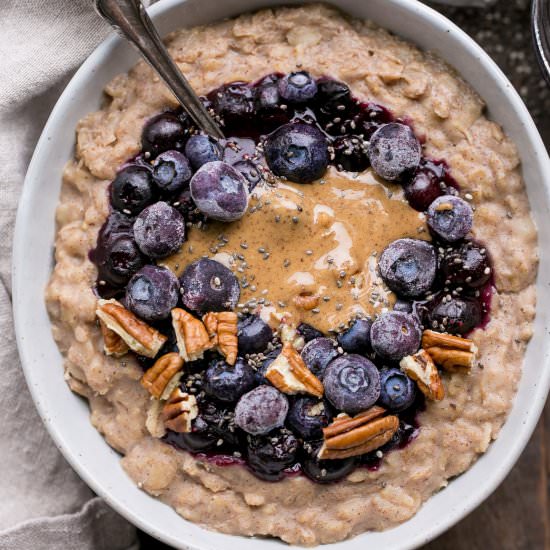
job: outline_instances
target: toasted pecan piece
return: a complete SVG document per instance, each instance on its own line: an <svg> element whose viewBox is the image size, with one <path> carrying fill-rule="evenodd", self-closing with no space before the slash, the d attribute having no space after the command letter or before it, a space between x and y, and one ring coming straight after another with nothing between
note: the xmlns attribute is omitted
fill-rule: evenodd
<svg viewBox="0 0 550 550"><path fill-rule="evenodd" d="M281 352L268 368L265 374L266 378L278 389L282 392L291 395L301 393L307 393L318 397L322 397L324 393L324 388L320 380L308 369L300 355L294 347L290 343L285 343Z"/></svg>
<svg viewBox="0 0 550 550"><path fill-rule="evenodd" d="M209 312L203 317L203 321L213 345L217 347L220 353L224 356L227 363L231 365L235 364L237 358L238 348L238 318L236 313L227 311L228 312Z"/></svg>
<svg viewBox="0 0 550 550"><path fill-rule="evenodd" d="M197 417L199 411L197 401L195 396L191 394L182 391L179 387L175 387L163 407L161 415L166 428L179 433L187 433L191 432L192 424L192 420Z"/></svg>
<svg viewBox="0 0 550 550"><path fill-rule="evenodd" d="M174 308L171 313L172 315L172 323L175 333L180 356L187 362L202 358L205 351L212 348L213 344L209 336L206 328L201 320L196 318L186 311L180 308Z"/></svg>
<svg viewBox="0 0 550 550"><path fill-rule="evenodd" d="M399 427L399 420L397 416L393 415L384 416L386 412L382 407L375 406L353 417L345 415L336 418L332 424L323 429L324 441L318 453L318 459L339 459L357 456L376 450L391 439Z"/></svg>
<svg viewBox="0 0 550 550"><path fill-rule="evenodd" d="M95 315L104 323L106 327L116 333L132 350L141 355L154 358L167 339L164 335L138 318L131 312L125 308L117 301L113 299L109 300L99 299Z"/></svg>
<svg viewBox="0 0 550 550"><path fill-rule="evenodd" d="M320 299L319 295L307 294L298 294L292 299L296 307L307 311L311 310L315 308L319 305Z"/></svg>
<svg viewBox="0 0 550 550"><path fill-rule="evenodd" d="M326 438L336 436L351 430L356 427L360 426L374 419L384 415L387 411L382 407L376 405L360 413L353 417L353 418L344 413L337 416L332 423L323 429L323 433Z"/></svg>
<svg viewBox="0 0 550 550"><path fill-rule="evenodd" d="M427 398L431 400L439 401L443 399L445 394L444 386L438 371L431 357L425 350L421 349L416 354L404 357L399 364L402 371L408 376L416 382L418 387Z"/></svg>
<svg viewBox="0 0 550 550"><path fill-rule="evenodd" d="M177 383L182 374L183 360L178 353L172 352L162 356L155 362L153 366L144 373L141 379L141 385L154 397L158 399L165 398Z"/></svg>
<svg viewBox="0 0 550 550"><path fill-rule="evenodd" d="M468 372L473 366L475 362L478 350L476 345L472 340L448 334L436 332L431 330L427 330L423 332L422 341L422 348L432 357L433 361L447 371L454 373L459 372Z"/></svg>
<svg viewBox="0 0 550 550"><path fill-rule="evenodd" d="M107 355L111 355L115 357L120 357L124 355L128 352L130 348L126 343L117 333L112 330L108 328L104 322L100 320L99 323L103 338L104 346L104 350Z"/></svg>

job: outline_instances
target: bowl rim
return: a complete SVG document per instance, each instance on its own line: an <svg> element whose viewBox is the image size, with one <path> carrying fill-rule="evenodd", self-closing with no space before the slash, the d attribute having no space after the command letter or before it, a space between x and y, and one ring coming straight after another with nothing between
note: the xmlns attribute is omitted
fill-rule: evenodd
<svg viewBox="0 0 550 550"><path fill-rule="evenodd" d="M26 314L20 306L20 298L24 292L19 276L18 268L25 253L22 237L24 224L32 217L29 207L29 198L35 189L30 180L35 179L41 163L41 151L56 120L61 117L67 101L83 76L89 72L124 40L112 33L90 54L74 74L56 103L46 123L36 146L27 171L17 213L14 236L12 270L13 308L17 344L25 377L34 402L49 433L56 445L72 467L91 489L106 500L111 507L139 528L166 543L178 548L203 550L203 546L180 540L168 533L161 532L149 519L140 515L118 496L110 492L108 486L88 471L78 454L74 453L54 421L49 418L47 403L41 400L38 391L32 381L32 371L27 348ZM387 0L388 5L415 12L431 25L443 32L452 32L464 48L477 58L480 66L498 81L507 98L518 113L527 132L539 163L550 173L550 159L537 129L528 111L518 94L502 71L483 49L460 28L434 9L414 0ZM416 534L402 545L394 546L402 550L415 548L432 540L462 519L489 496L505 478L521 454L537 424L550 387L550 370L546 369L539 383L522 433L496 470L492 471L479 491L461 508L456 508L441 521L424 532ZM147 10L153 19L178 6L184 4L189 0L161 0ZM275 0L270 5L275 6L285 2ZM331 4L338 6L339 0L329 0ZM241 538L237 536L222 534L222 537ZM350 540L335 544L334 549ZM145 499L151 497L144 493Z"/></svg>

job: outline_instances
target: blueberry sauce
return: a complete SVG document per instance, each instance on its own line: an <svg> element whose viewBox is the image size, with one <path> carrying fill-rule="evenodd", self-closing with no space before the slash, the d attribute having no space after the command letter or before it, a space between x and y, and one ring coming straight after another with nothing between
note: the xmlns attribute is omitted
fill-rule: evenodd
<svg viewBox="0 0 550 550"><path fill-rule="evenodd" d="M303 71L287 75L272 73L255 82L231 82L213 90L202 101L223 128L228 138L219 142L198 134L181 109L164 112L147 120L142 135L143 150L122 166L109 190L112 210L98 234L97 247L88 253L98 272L95 293L102 298L116 298L132 309L132 298L141 298L143 268L150 270L166 253L155 249L133 224L147 210L169 210L182 228L175 248L207 218L228 214L207 212L196 189L210 186L213 164L225 163L223 177L232 179L245 196L263 179L269 180L272 173L300 184L308 184L322 176L329 164L340 171L360 172L370 167L382 178L402 185L409 205L422 213L443 194L455 202L460 190L446 161L423 156L420 148L426 137L414 134L414 122L407 117L397 118L384 106L356 99L347 85L325 76L315 80ZM232 386L235 398L227 398L232 369L212 350L201 360L186 365L180 389L195 395L200 409L190 433L167 432L162 441L216 466L246 466L255 476L271 481L303 474L321 483L336 481L351 471L342 459L331 462L339 464L324 481L311 471L323 471L328 460L318 460L316 451L320 436L305 435L288 421L285 410L280 422L271 424L265 431L249 431L236 414L236 405L259 388L271 387L262 375L262 365L248 363L249 357L264 352L263 365L276 357L268 352L274 341L270 328L263 338L252 337L239 343L239 368L249 373ZM433 235L433 245L421 240L432 262L431 277L413 289L410 282L412 270L422 274L423 265L411 263L404 253L394 257L385 278L398 263L409 286L388 285L414 312L400 315L419 318L425 328L448 330L440 321L449 305L456 305L456 325L469 335L469 327L484 329L489 321L494 278L489 258L476 250L478 262L460 275L440 268L445 256L439 256L436 263L434 250L445 250L444 254L465 254L481 244L461 238L454 242ZM346 393L357 392L357 380L378 379L384 362L396 367L400 358L381 348L378 341L365 342L352 334L347 341L346 356L334 351L323 366L323 376L312 367L302 353L306 365L323 381L329 418L343 411L352 415L382 401L380 394L366 395L368 405L346 400ZM232 272L212 260L202 260L199 268L190 263L180 281L179 304L195 314L236 309L240 287ZM405 448L419 435L421 413L426 407L423 393L410 389L404 411L395 406L392 414L399 416L399 428L390 441L377 450L357 458L350 466L378 470L387 453ZM169 338L158 356L177 350L176 339L167 314L171 305L145 319ZM152 175L156 163L180 159L172 169L182 168L181 156L193 174L177 181L166 166L164 179ZM327 336L306 324L297 328L310 347L320 346ZM392 144L402 143L403 158L393 163L384 159L384 149L372 150L371 143L378 141L391 151ZM175 233L160 219L149 225L159 232L153 243L164 242ZM247 324L240 320L241 334L249 325L265 332L256 319L249 319ZM155 360L136 357L145 371L153 365ZM213 278L209 270L216 269L216 292L207 290ZM223 376L225 386L215 386L212 373ZM195 295L190 291L200 283L207 291ZM291 153L285 157L276 153L287 146ZM201 171L206 173L203 184L194 176ZM420 335L411 348L418 349ZM348 376L348 387L339 381ZM468 284L457 283L461 276Z"/></svg>

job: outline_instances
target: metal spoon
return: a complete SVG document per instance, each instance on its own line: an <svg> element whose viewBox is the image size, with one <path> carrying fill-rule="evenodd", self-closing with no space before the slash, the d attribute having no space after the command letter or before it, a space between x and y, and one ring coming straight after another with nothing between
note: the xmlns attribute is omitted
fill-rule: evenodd
<svg viewBox="0 0 550 550"><path fill-rule="evenodd" d="M170 56L162 42L158 33L140 0L95 0L96 9L100 15L116 30L131 43L136 46L146 60L161 77L174 94L183 107L198 127L207 133L218 138L224 138L222 131L208 112L186 79Z"/></svg>

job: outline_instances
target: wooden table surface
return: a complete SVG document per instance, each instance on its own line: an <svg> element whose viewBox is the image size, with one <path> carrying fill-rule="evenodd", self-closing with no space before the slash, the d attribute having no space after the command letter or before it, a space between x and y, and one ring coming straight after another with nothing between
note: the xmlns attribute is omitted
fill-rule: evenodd
<svg viewBox="0 0 550 550"><path fill-rule="evenodd" d="M550 486L550 403L547 403L545 410L529 443L517 464L495 493L460 523L431 543L423 547L423 550L550 550L550 508L549 504ZM487 9L469 8L451 8L432 3L433 7L441 11L473 37L498 63L521 94L538 126L546 145L550 146L550 91L540 76L532 50L529 28L529 0L499 0L495 6ZM140 534L143 550L171 550L167 547L144 534Z"/></svg>

